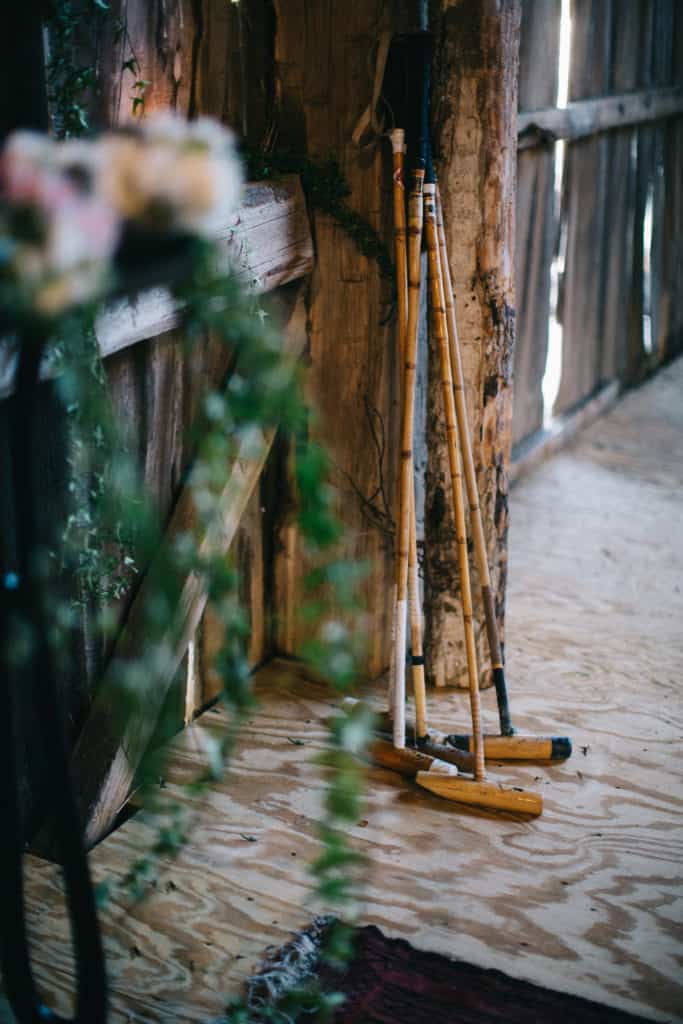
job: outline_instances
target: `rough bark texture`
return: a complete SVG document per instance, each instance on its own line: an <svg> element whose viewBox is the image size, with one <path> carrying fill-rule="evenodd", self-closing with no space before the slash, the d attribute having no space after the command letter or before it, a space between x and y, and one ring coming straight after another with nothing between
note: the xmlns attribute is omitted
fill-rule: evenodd
<svg viewBox="0 0 683 1024"><path fill-rule="evenodd" d="M513 278L517 87L520 10L519 0L447 0L442 5L433 90L434 131L447 238L466 381L467 398L496 608L501 631L503 624L507 556L508 500L508 470L510 449L512 360L515 325ZM444 416L438 379L434 371L428 394L427 446L429 454L426 489L425 528L425 606L429 680L436 685L467 685L453 517L448 498L448 472ZM482 685L491 683L481 609L478 599L475 606ZM478 598L478 580L475 572L472 585ZM436 352L432 349L429 356L436 370Z"/></svg>

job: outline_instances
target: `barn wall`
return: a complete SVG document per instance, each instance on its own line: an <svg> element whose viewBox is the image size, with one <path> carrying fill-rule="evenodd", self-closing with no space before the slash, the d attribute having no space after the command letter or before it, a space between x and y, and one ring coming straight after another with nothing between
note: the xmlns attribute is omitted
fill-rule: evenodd
<svg viewBox="0 0 683 1024"><path fill-rule="evenodd" d="M682 349L683 312L675 297L683 285L683 243L676 225L681 223L683 160L680 144L683 107L681 60L683 13L673 0L634 0L626 5L612 0L571 0L569 104L593 103L592 114L584 107L585 130L536 131L534 144L521 138L518 167L516 276L518 301L518 340L514 366L515 388L512 441L523 451L542 428L543 407L541 389L548 343L547 316L551 299L550 262L557 256L559 273L558 317L563 333L561 379L554 414L572 414L613 381L630 384ZM553 0L523 0L520 64L520 112L530 123L551 124L555 100L560 3ZM640 96L646 121L599 123L612 96ZM565 139L564 174L559 207L550 200L559 139ZM645 224L650 223L650 238L645 238Z"/></svg>

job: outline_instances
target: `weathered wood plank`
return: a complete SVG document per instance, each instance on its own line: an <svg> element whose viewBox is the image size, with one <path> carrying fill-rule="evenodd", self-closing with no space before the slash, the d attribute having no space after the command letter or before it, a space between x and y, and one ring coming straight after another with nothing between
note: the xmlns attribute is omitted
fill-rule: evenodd
<svg viewBox="0 0 683 1024"><path fill-rule="evenodd" d="M601 338L600 377L605 382L624 375L628 363L629 307L633 269L634 247L633 226L635 211L636 185L635 135L632 128L612 133L607 141L607 178L610 184L605 197L605 214L606 232L603 265L603 279L604 303ZM637 3L624 8L621 4L611 10L613 48L609 87L616 92L637 88L641 83L641 64L642 4Z"/></svg>
<svg viewBox="0 0 683 1024"><path fill-rule="evenodd" d="M197 19L194 32L195 58L191 112L216 117L236 131L243 145L258 147L267 143L272 124L275 99L273 69L274 10L270 0L242 0L239 4L217 3L212 0L200 0L192 10ZM268 542L275 501L262 502L260 496L263 486L262 480L254 491L234 540L233 549L240 570L239 585L241 602L250 624L249 660L252 667L262 660L270 643L270 636L266 628L270 596L266 593L264 551ZM222 645L223 631L209 603L194 643L196 672L194 692L186 702L186 714L201 707L221 689L223 684L213 667L213 652ZM288 225L292 241L302 226L310 241L310 230L304 206L300 227L293 216ZM257 269L260 289L270 288L268 268ZM249 260L251 243L261 240L252 239L245 247L245 258ZM312 261L306 261L305 273L311 269Z"/></svg>
<svg viewBox="0 0 683 1024"><path fill-rule="evenodd" d="M546 363L550 306L550 271L557 234L554 206L555 152L551 148L518 153L515 265L516 301L516 332L514 353L512 445L541 427L543 416L543 400L541 385ZM522 4L520 49L519 111L550 105L556 100L561 6L559 0L534 0Z"/></svg>
<svg viewBox="0 0 683 1024"><path fill-rule="evenodd" d="M192 15L186 28L186 45L193 44L192 87L189 108L190 115L197 113L212 116L231 126L243 141L251 145L262 144L270 126L274 97L272 87L272 37L274 30L272 5L266 0L243 0L239 3L216 3L212 0L200 0L193 4Z"/></svg>
<svg viewBox="0 0 683 1024"><path fill-rule="evenodd" d="M508 479L512 408L512 362L515 327L513 273L517 90L517 68L521 4L512 2L494 7L477 0L442 5L440 41L433 77L435 139L446 233L466 385L466 395L485 535L497 614L502 636L507 557ZM454 529L449 499L450 479L447 458L447 439L436 360L431 350L427 421L428 462L425 503L425 603L427 670L429 681L439 686L466 684L462 613ZM482 686L491 681L477 574L472 573Z"/></svg>
<svg viewBox="0 0 683 1024"><path fill-rule="evenodd" d="M256 485L245 509L243 518L232 547L234 566L239 575L238 588L240 602L248 618L249 633L247 651L247 659L250 667L255 667L263 661L267 651L266 618L266 596L264 592L264 560L263 553L264 541L263 518L265 510L262 505L260 487ZM223 691L224 681L215 666L215 658L223 644L225 632L222 624L209 603L206 607L198 640L199 665L201 682L193 710L197 711L211 702Z"/></svg>
<svg viewBox="0 0 683 1024"><path fill-rule="evenodd" d="M627 344L625 377L633 383L645 373L649 359L645 342L645 316L649 311L649 294L648 267L650 259L645 232L646 219L653 196L656 167L657 129L654 124L638 127L635 134L635 196L632 223L632 269L628 299ZM641 35L639 51L641 59L639 70L640 79L646 86L657 82L657 70L661 64L660 50L671 41L662 39L658 30L659 17L669 0L643 0Z"/></svg>
<svg viewBox="0 0 683 1024"><path fill-rule="evenodd" d="M190 575L185 583L174 623L164 641L167 652L162 682L156 681L148 694L136 694L141 710L123 723L117 711L120 697L112 683L112 672L105 674L74 752L74 771L79 783L80 799L88 844L94 843L108 830L128 796L136 770L145 751L168 688L195 632L207 603L207 594L201 581ZM232 467L226 467L226 480L217 513L201 543L201 553L216 556L227 553L259 478L275 434L271 431L259 438L253 436L243 442L242 449L246 454L238 457ZM144 611L149 579L153 577L155 567L153 562L129 609L125 627L117 639L111 662L133 658L144 640ZM194 517L191 492L187 487L181 493L173 511L166 535L167 539L188 528ZM300 298L286 331L285 342L287 354L298 355L305 345L305 311Z"/></svg>
<svg viewBox="0 0 683 1024"><path fill-rule="evenodd" d="M313 247L305 200L298 175L290 175L271 183L252 183L245 186L242 204L229 223L216 229L221 265L237 267L240 277L258 292L267 292L310 273L313 265ZM148 289L132 300L122 299L109 306L96 321L96 332L103 359L138 342L167 332L178 325L183 311L165 288ZM0 399L11 392L15 360L6 353L0 365Z"/></svg>
<svg viewBox="0 0 683 1024"><path fill-rule="evenodd" d="M339 510L345 526L342 557L367 561L370 568L363 588L371 643L365 668L375 676L388 665L389 635L387 616L392 568L390 531L364 499L375 495L374 508L385 511L378 485L383 480L389 509L393 508L394 452L390 442L397 425L394 323L385 323L392 289L382 278L375 262L360 254L351 238L325 214L315 214L316 261L310 292L310 351L309 392L319 413L314 429L322 435L334 458L333 481L339 493ZM379 24L394 24L390 0L350 5L329 3L325 0L276 1L275 57L280 111L278 138L282 144L322 158L336 156L350 188L349 204L378 228L390 224L390 172L388 146L361 153L350 142L354 124L372 92L372 70L369 63ZM281 652L297 653L311 628L298 615L307 563L294 524L282 524L275 571L278 619L276 634ZM382 465L371 435L370 419L389 444Z"/></svg>
<svg viewBox="0 0 683 1024"><path fill-rule="evenodd" d="M571 142L567 147L563 192L563 218L566 224L566 244L560 313L563 329L562 374L554 412L564 412L593 392L599 382L601 369L602 289L603 249L605 238L605 213L607 140L604 136ZM576 0L572 9L572 45L570 63L569 95L572 100L604 94L608 86L611 46L611 0Z"/></svg>
<svg viewBox="0 0 683 1024"><path fill-rule="evenodd" d="M170 109L186 114L191 113L195 91L197 38L201 33L201 17L197 17L199 5L190 0L166 0L162 3L149 3L142 0L112 0L110 6L112 15L105 23L105 34L96 53L101 70L100 87L97 98L97 121L101 126L124 125L134 121L133 98L139 94L134 88L135 81L141 79L148 83L144 95L146 112ZM139 65L133 72L124 68L124 63L134 57ZM119 24L125 26L125 33L118 30Z"/></svg>
<svg viewBox="0 0 683 1024"><path fill-rule="evenodd" d="M660 360L664 360L683 350L683 303L679 300L683 292L683 237L679 226L683 221L683 117L672 124L665 140L664 159L664 202L665 212L660 239L662 250L659 264L661 277L658 292L658 323L655 341Z"/></svg>
<svg viewBox="0 0 683 1024"><path fill-rule="evenodd" d="M230 224L216 231L222 259L239 270L239 275L258 292L268 291L310 273L313 263L313 248L305 201L298 176L291 175L281 179L276 183L258 183L247 185L242 205ZM123 301L103 314L97 322L97 333L103 356L177 326L180 310L166 289L160 288L143 293L136 301Z"/></svg>
<svg viewBox="0 0 683 1024"><path fill-rule="evenodd" d="M93 125L104 129L131 119L135 77L146 80L145 111L169 107L184 115L210 114L244 132L243 109L248 113L251 143L261 142L268 121L270 100L269 37L273 27L269 0L245 0L238 8L205 0L179 0L150 4L143 0L112 0L110 18L102 20L102 34L85 44L90 52L77 55L87 64L95 60L101 72L101 93L94 97ZM182 319L169 294L160 290L139 296L132 304L118 303L99 320L98 331L114 405L129 430L129 442L146 484L157 504L161 524L167 520L192 452L188 437L202 391L224 380L227 368L210 339L197 339L190 351L176 329ZM243 206L228 224L218 225L218 239L225 258L229 252L246 282L259 291L267 291L312 269L312 244L304 200L298 180L291 178L274 183L246 185ZM85 667L79 663L69 687L74 691L69 713L79 727L94 683L99 679L108 651L88 640L93 633L87 614L83 618L87 655ZM0 352L0 392L9 390L13 376L12 353ZM247 610L255 623L262 614L263 598L255 584L245 577L243 588L257 603ZM251 535L262 518L252 501L238 534ZM263 577L256 535L251 546L254 581ZM136 76L121 67L132 55L131 44L141 65ZM128 601L122 600L114 610L120 622L126 615ZM128 30L111 37L118 17ZM246 18L249 29L246 39L239 38ZM215 73L222 63L226 70L221 81ZM242 70L248 69L249 83L243 80ZM225 346L218 346L224 360Z"/></svg>
<svg viewBox="0 0 683 1024"><path fill-rule="evenodd" d="M654 89L648 89L568 103L564 108L550 107L539 110L524 109L519 115L518 128L518 148L522 150L549 145L558 140L576 141L605 131L648 123L674 117L683 113L683 86L673 85ZM628 20L632 12L629 8L619 8Z"/></svg>
<svg viewBox="0 0 683 1024"><path fill-rule="evenodd" d="M679 343L683 314L680 301L675 302L675 295L680 295L683 282L683 242L678 227L683 221L683 153L679 146L677 160L672 165L668 156L671 149L675 156L676 138L680 139L682 116L673 121L653 126L655 145L650 289L648 311L650 316L652 347L651 359L662 360L671 356L677 347L666 341L674 322L678 317ZM653 72L656 82L683 82L683 11L677 0L661 0L656 12L654 63ZM678 280L671 271L678 261Z"/></svg>

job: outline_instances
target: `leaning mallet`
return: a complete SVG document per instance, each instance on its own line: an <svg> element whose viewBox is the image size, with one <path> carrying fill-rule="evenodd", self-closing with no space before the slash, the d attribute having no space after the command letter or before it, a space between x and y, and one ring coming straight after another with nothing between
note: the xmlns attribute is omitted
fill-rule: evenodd
<svg viewBox="0 0 683 1024"><path fill-rule="evenodd" d="M500 722L500 736L488 735L484 737L484 750L486 758L504 760L561 760L570 756L572 748L571 740L566 737L541 737L517 735L512 726L489 569L465 397L464 378L440 196L437 185L436 190L436 211L440 274L443 285L457 424L469 506L476 562L479 575L489 649ZM455 735L448 737L450 743L461 749L474 750L472 736Z"/></svg>
<svg viewBox="0 0 683 1024"><path fill-rule="evenodd" d="M417 750L408 748L398 749L389 741L377 738L372 741L368 749L368 756L374 763L412 779L421 787L436 795L454 802L486 807L492 806L492 791L495 791L496 809L536 816L542 812L542 800L541 795L495 785L488 782L477 782L459 777L457 767Z"/></svg>
<svg viewBox="0 0 683 1024"><path fill-rule="evenodd" d="M457 429L443 285L440 272L436 214L436 187L430 159L428 160L426 182L424 189L424 221L428 260L432 323L439 353L453 508L454 514L469 685L474 760L474 781L457 778L448 786L430 780L428 775L418 782L443 797L448 790L450 798L482 807L540 815L542 808L542 796L512 787L505 787L486 781L478 673L466 532L465 513Z"/></svg>
<svg viewBox="0 0 683 1024"><path fill-rule="evenodd" d="M394 649L394 688L392 705L394 745L400 748L405 747L405 658L412 485L414 405L419 311L420 271L423 218L423 186L428 140L427 106L430 63L429 39L426 33L417 33L409 39L406 67L406 82L410 83L410 93L415 103L410 121L413 127L409 141L410 166L407 234L408 238L407 253L408 305L404 349L404 358L399 479L400 513L397 534L396 583L396 631Z"/></svg>
<svg viewBox="0 0 683 1024"><path fill-rule="evenodd" d="M404 171L405 133L403 129L396 128L388 133L392 145L393 167L393 188L394 234L396 266L398 326L398 363L402 375L405 359L405 342L408 314L408 292ZM416 739L426 736L426 697L422 640L422 620L419 589L413 468L411 459L409 503L410 507L408 577L408 589L411 635L412 675L416 714ZM395 662L391 670L395 672Z"/></svg>

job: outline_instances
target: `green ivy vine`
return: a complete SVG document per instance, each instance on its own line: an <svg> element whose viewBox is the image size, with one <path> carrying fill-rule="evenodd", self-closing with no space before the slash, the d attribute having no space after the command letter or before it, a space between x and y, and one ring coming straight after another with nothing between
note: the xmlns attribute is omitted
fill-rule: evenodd
<svg viewBox="0 0 683 1024"><path fill-rule="evenodd" d="M310 211L322 212L332 217L354 243L362 255L376 262L382 277L394 289L395 271L389 248L369 221L350 207L348 201L351 191L337 160L332 157L325 160L315 160L305 155L285 149L248 149L245 154L247 173L250 180L272 179L287 174L299 174Z"/></svg>
<svg viewBox="0 0 683 1024"><path fill-rule="evenodd" d="M145 602L145 643L134 659L117 662L114 682L122 720L144 711L146 691L163 683L170 655L169 636L184 581L191 572L204 582L214 611L223 627L224 644L214 660L224 684L219 699L228 711L229 726L208 750L205 770L187 785L188 795L199 797L222 776L243 722L255 707L247 656L248 620L238 598L238 574L230 559L203 556L200 543L217 510L228 467L237 454L240 439L253 429L279 428L293 440L299 526L310 570L305 580L306 599L301 613L317 627L302 653L307 663L343 695L353 686L363 636L354 617L360 609L357 585L364 568L335 555L343 531L334 509L336 497L328 482L330 463L324 448L311 436L311 413L304 398L302 370L282 356L280 334L233 274L217 273L212 245L195 242L189 271L171 287L183 310L187 347L200 343L209 334L229 347L235 366L226 387L209 389L203 400L201 440L188 481L198 515L195 527L166 544L155 508L146 495L134 457L124 445L99 372L93 373L94 307L68 315L53 324L52 356L58 371L55 385L65 407L77 407L80 435L107 478L93 512L101 535L121 534L133 539L139 564L155 563ZM345 834L363 815L363 768L360 759L373 723L360 705L359 709L333 718L328 747L319 759L328 777L323 816L317 827L322 850L310 867L313 883L311 906L333 907L342 918L352 918L360 897L363 859ZM149 817L153 837L120 882L105 881L98 889L98 902L104 913L109 902L145 898L155 887L163 860L178 853L187 842L194 823L184 804L169 796L163 781L167 751L163 748L148 753L139 775L142 818ZM339 1001L312 983L286 997L286 1009L273 1007L271 1021L297 1020L292 1007L308 1012L315 1005L323 1021ZM338 921L329 933L324 956L337 963L350 956L351 925ZM63 665L68 655L65 627L73 626L68 608L53 600L53 643ZM66 562L82 556L83 532L73 528L62 556ZM237 1000L228 1009L228 1021L244 1021L244 1004ZM103 599L97 630L111 633L112 625Z"/></svg>
<svg viewBox="0 0 683 1024"><path fill-rule="evenodd" d="M188 347L210 333L230 347L236 368L226 388L208 391L203 403L202 438L189 482L200 514L197 527L164 546L156 511L144 492L136 462L122 437L109 401L94 329L97 307L85 308L53 325L52 357L58 365L57 387L70 421L71 512L65 525L62 549L51 556L60 572L74 571L79 593L69 602L54 601L53 642L62 665L68 656L68 630L73 629L84 604L95 610L93 627L103 639L113 634L112 601L119 600L154 554L157 566L146 604L146 645L135 660L118 664L116 681L122 718L140 711L141 682L162 678L169 653L167 638L184 581L190 571L203 578L226 639L214 662L224 683L220 697L231 725L208 752L204 773L187 785L192 795L200 795L223 774L241 727L255 706L247 657L248 621L238 599L238 574L230 559L207 559L199 552L202 533L214 513L225 471L245 430L276 427L291 438L295 459L299 527L311 569L305 582L307 598L301 613L319 626L302 655L342 695L353 686L362 633L353 626L361 567L334 556L342 533L328 479L329 457L311 435L311 415L304 400L300 371L291 366L284 374L279 334L234 276L216 273L211 245L195 243L189 274L171 284L182 307ZM343 919L352 920L362 886L362 859L344 832L362 817L364 771L359 761L372 726L366 712L361 709L336 716L331 724L328 748L321 760L328 777L323 817L318 826L322 851L311 866L313 903L333 907ZM53 130L58 137L74 138L91 132L88 108L99 86L97 66L73 59L80 52L83 36L101 32L112 15L106 0L54 0L50 10L48 80ZM390 252L371 224L348 205L350 190L336 160L320 161L285 151L247 153L249 178L262 179L298 173L310 208L332 216L364 256L376 262L385 281L394 283ZM163 749L148 754L139 779L154 838L135 860L121 883L103 882L97 896L103 909L111 899L141 899L154 888L162 860L177 853L187 841L193 825L183 805L169 798L163 785L166 753ZM272 1008L271 1021L289 1021L315 1009L321 1020L329 1018L339 1000L313 984L287 997L286 1006ZM121 73L132 77L133 113L143 115L147 83L122 23L114 25L115 36L127 38ZM329 931L324 956L338 963L350 955L351 926L340 921ZM246 1021L244 1004L237 1000L228 1009L228 1021Z"/></svg>

